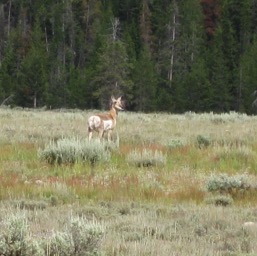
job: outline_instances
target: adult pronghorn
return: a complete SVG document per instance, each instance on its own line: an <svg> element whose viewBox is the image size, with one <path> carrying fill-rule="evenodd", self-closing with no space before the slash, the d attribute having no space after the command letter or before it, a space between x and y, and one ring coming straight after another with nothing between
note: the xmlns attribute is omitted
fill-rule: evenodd
<svg viewBox="0 0 257 256"><path fill-rule="evenodd" d="M101 114L97 114L89 117L88 122L88 135L89 141L92 137L92 135L93 131L94 131L98 132L100 140L103 136L106 131L108 136L108 141L110 141L111 133L114 128L115 128L117 115L119 110L123 110L122 106L121 97L115 99L112 95L111 100L111 107L109 112L107 113Z"/></svg>

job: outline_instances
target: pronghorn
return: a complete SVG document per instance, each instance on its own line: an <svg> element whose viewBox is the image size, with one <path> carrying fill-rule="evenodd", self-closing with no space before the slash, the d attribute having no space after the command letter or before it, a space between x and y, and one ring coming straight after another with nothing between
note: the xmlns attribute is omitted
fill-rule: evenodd
<svg viewBox="0 0 257 256"><path fill-rule="evenodd" d="M110 141L112 130L115 128L116 124L117 113L119 110L123 110L122 106L121 97L117 99L115 99L112 95L111 100L111 107L109 113L101 114L97 114L89 117L88 122L88 139L91 140L93 131L97 131L101 140L102 136L103 138L104 132L107 132L108 137L108 141Z"/></svg>

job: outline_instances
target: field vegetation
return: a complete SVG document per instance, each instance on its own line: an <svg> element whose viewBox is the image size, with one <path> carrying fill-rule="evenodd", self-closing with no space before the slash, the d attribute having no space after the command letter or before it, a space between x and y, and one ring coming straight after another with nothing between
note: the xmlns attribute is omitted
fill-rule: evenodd
<svg viewBox="0 0 257 256"><path fill-rule="evenodd" d="M257 249L257 150L257 117L233 112L225 114L204 113L200 114L189 112L182 115L163 113L155 113L149 114L124 112L119 114L117 127L113 134L112 142L87 141L87 132L86 121L89 115L98 111L62 110L54 111L1 108L0 114L0 225L2 232L0 236L0 255L202 255L257 255ZM244 225L247 221L250 225Z"/></svg>

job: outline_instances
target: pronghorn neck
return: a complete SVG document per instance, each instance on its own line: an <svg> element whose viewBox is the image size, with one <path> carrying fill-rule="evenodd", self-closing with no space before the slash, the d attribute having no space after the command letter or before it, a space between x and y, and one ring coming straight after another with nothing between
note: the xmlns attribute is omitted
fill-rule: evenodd
<svg viewBox="0 0 257 256"><path fill-rule="evenodd" d="M117 116L117 111L113 105L109 112L109 114L112 118L113 119L115 120Z"/></svg>

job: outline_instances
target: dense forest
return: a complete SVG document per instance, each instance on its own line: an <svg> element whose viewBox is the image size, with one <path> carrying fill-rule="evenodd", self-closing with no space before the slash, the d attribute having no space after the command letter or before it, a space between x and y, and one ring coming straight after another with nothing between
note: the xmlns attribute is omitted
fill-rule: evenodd
<svg viewBox="0 0 257 256"><path fill-rule="evenodd" d="M0 104L5 105L28 107L67 108L107 108L111 94L116 96L123 95L126 102L126 109L133 111L166 111L177 113L188 111L202 112L209 111L217 112L238 111L253 114L257 108L257 102L254 92L257 88L257 0L52 0L0 0Z"/></svg>

